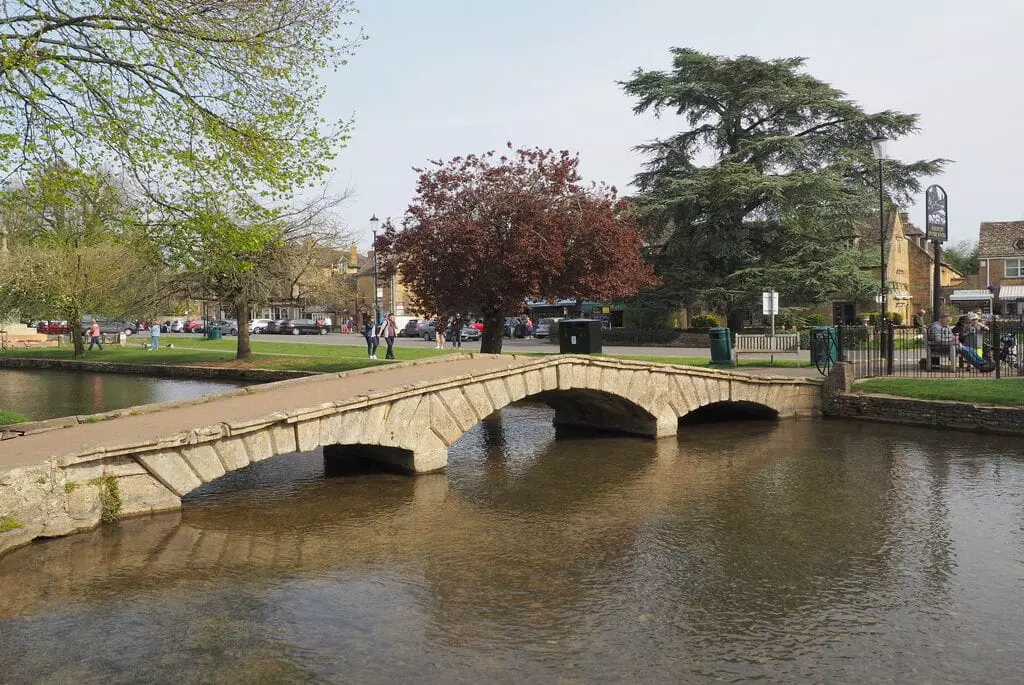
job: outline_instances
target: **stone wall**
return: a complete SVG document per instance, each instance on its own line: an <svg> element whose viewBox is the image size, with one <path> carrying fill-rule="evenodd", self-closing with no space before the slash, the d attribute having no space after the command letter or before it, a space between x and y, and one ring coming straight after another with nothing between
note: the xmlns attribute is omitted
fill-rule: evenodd
<svg viewBox="0 0 1024 685"><path fill-rule="evenodd" d="M826 417L923 426L946 430L950 429L1024 436L1024 408L998 407L971 404L952 401L926 400L871 394L843 394L826 401L822 407Z"/></svg>

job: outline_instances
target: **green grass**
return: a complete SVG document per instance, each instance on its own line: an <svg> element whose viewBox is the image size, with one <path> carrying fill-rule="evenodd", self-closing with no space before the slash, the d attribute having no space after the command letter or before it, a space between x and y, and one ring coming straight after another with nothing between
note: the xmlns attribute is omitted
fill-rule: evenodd
<svg viewBox="0 0 1024 685"><path fill-rule="evenodd" d="M17 413L1 409L0 410L0 426L14 424L23 422L27 420L27 417Z"/></svg>
<svg viewBox="0 0 1024 685"><path fill-rule="evenodd" d="M336 372L391 363L384 360L368 360L365 345L343 345L308 343L288 343L253 340L252 345L254 368L319 372ZM200 363L234 362L235 341L226 339L213 341L200 337L173 337L163 336L160 350L150 351L140 347L144 339L133 337L126 346L109 345L102 351L87 352L82 359L89 361L104 361L133 364L185 365ZM429 345L419 346L415 340L403 339L396 344L397 362L454 354L456 349L438 350ZM0 357L73 360L71 347L0 351ZM651 362L704 367L712 366L707 358L646 355L625 355L607 354L601 356ZM799 368L811 366L808 360L777 358L773 364L767 359L740 359L739 367L759 367ZM506 349L506 353L533 356L548 356L547 352L524 352L517 349ZM167 349L167 343L174 343L175 349ZM378 352L383 355L384 346Z"/></svg>
<svg viewBox="0 0 1024 685"><path fill-rule="evenodd" d="M856 392L869 393L879 393L921 399L950 400L979 404L1018 407L1024 406L1024 378L933 379L885 378L869 379L857 382L854 387Z"/></svg>

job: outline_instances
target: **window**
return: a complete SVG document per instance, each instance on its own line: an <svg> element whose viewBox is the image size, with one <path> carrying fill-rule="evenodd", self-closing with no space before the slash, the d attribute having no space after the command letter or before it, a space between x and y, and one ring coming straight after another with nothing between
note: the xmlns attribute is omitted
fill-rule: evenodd
<svg viewBox="0 0 1024 685"><path fill-rule="evenodd" d="M1005 278L1024 278L1024 259L1005 259Z"/></svg>

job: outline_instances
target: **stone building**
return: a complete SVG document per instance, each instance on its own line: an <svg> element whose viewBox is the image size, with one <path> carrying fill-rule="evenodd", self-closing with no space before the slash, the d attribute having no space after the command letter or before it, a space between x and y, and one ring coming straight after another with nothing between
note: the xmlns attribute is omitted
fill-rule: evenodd
<svg viewBox="0 0 1024 685"><path fill-rule="evenodd" d="M983 289L995 289L998 296L997 312L1009 316L1024 316L1024 221L1007 221L1005 222L981 222L979 230L980 281Z"/></svg>

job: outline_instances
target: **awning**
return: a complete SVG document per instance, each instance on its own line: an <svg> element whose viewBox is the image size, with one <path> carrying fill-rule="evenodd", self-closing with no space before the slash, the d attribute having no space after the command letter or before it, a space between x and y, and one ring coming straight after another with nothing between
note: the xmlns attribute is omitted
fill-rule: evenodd
<svg viewBox="0 0 1024 685"><path fill-rule="evenodd" d="M972 302L985 301L991 301L994 295L986 289L984 290L955 290L950 297L950 302L963 302L968 301Z"/></svg>
<svg viewBox="0 0 1024 685"><path fill-rule="evenodd" d="M1000 287L999 293L1000 299L1007 300L1015 300L1024 299L1024 285L1004 285Z"/></svg>

